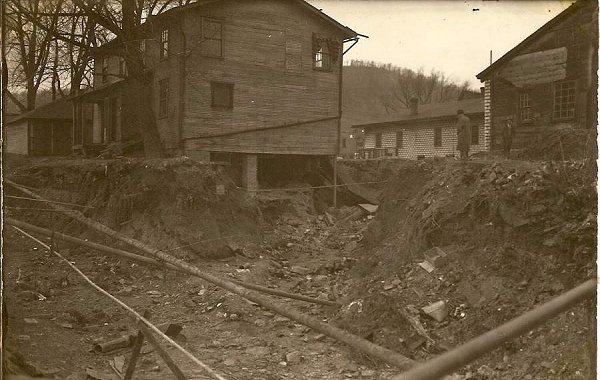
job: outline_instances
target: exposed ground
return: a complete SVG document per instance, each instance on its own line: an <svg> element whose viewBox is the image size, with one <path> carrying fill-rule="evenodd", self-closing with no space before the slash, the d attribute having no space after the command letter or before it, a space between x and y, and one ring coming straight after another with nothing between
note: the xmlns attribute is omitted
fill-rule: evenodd
<svg viewBox="0 0 600 380"><path fill-rule="evenodd" d="M315 297L338 300L344 304L340 309L278 298L278 302L338 326L419 361L433 357L520 314L587 279L596 276L596 171L593 161L582 159L557 163L483 158L464 163L448 160L410 162L397 160L349 162L345 168L359 182L387 180L387 184L371 185L383 190L380 207L374 216L348 206L318 214L310 192L263 193L251 199L217 169L183 160L157 161L121 160L99 161L40 160L25 161L8 157L3 174L53 200L93 206L85 214L133 237L174 254L214 274ZM158 270L60 242L57 248L101 286L138 311L150 310L155 324L179 322L184 328L177 340L191 352L229 379L304 379L389 378L399 371L365 356L329 338L194 277ZM109 362L129 359L129 347L104 354L91 351L92 345L135 331L135 322L126 312L88 286L61 261L5 225L3 273L5 298L9 313L6 348L30 365L13 370L22 373L35 371L48 377L75 379L117 377ZM595 379L595 301L574 308L459 371L461 379ZM5 215L124 249L132 249L88 230L38 203L5 197ZM154 379L175 378L154 351L143 355L135 378ZM450 312L438 323L419 309L442 299ZM168 350L190 378L207 378L174 348ZM431 247L438 247L447 255L435 261L431 274L418 265ZM430 340L417 333L409 318L421 322ZM22 195L6 187L5 195Z"/></svg>

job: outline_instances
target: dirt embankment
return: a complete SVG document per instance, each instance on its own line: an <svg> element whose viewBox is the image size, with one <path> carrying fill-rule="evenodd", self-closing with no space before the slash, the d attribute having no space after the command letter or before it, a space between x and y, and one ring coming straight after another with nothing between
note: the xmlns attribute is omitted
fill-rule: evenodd
<svg viewBox="0 0 600 380"><path fill-rule="evenodd" d="M230 255L229 243L240 240L251 241L260 236L261 214L255 203L225 175L220 172L218 167L196 163L186 159L154 160L132 160L48 160L18 167L5 174L20 184L31 187L39 194L49 199L89 206L84 211L86 215L128 235L162 249L172 250L174 254L187 254L205 257L220 257ZM22 217L62 230L66 229L75 233L78 226L48 212L32 209L32 202L9 199L11 206L16 207ZM40 209L50 208L42 203L34 203ZM23 195L9 188L10 194Z"/></svg>
<svg viewBox="0 0 600 380"><path fill-rule="evenodd" d="M596 171L593 162L534 163L521 161L473 162L438 161L417 163L396 168L385 191L377 216L370 224L362 244L354 253L359 262L348 275L352 280L351 301L338 316L337 322L349 330L420 361L460 344L509 320L595 275L596 229ZM514 340L463 370L467 378L540 378L571 379L592 378L595 365L595 313L592 302L573 309L526 335ZM448 314L440 323L429 317L420 309L438 301L444 301ZM420 321L427 334L418 334L410 318ZM429 256L433 268L431 272L418 265ZM434 260L439 253L438 248L446 255Z"/></svg>

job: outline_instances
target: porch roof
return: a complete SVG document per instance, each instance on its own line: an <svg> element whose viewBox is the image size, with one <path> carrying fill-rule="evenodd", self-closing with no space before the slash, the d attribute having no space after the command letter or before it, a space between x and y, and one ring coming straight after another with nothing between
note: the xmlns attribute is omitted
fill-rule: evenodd
<svg viewBox="0 0 600 380"><path fill-rule="evenodd" d="M69 98L70 100L75 101L94 102L98 101L102 101L106 96L118 91L122 88L126 81L127 80L123 79L114 83L96 88L92 88L79 93Z"/></svg>

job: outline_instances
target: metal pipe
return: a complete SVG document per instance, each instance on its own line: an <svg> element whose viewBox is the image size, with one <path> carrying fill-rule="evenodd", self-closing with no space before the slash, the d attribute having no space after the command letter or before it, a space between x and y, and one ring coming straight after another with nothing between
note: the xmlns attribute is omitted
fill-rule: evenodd
<svg viewBox="0 0 600 380"><path fill-rule="evenodd" d="M84 216L81 212L74 210L63 210L65 214L86 226L126 243L153 256L157 259L174 265L191 273L213 284L260 305L272 311L320 332L348 345L361 352L402 369L406 369L416 365L415 361L394 351L377 345L365 339L310 316L303 314L292 308L278 304L256 292L248 290L228 280L221 279L171 255L135 239L129 237L102 224ZM5 183L30 196L42 199L39 195L20 187L12 181L5 179Z"/></svg>
<svg viewBox="0 0 600 380"><path fill-rule="evenodd" d="M528 331L569 308L586 298L595 295L597 284L597 279L591 279L574 288L522 315L484 334L479 336L456 348L433 359L421 364L406 372L392 378L392 380L431 380L440 378L460 368L466 364L502 345L503 343Z"/></svg>
<svg viewBox="0 0 600 380"><path fill-rule="evenodd" d="M40 227L8 217L5 220L6 224L18 227L26 230L33 231L48 236L52 236L59 239L75 244L88 247L102 252L136 261L145 264L168 269L188 274L197 277L195 273L191 272L168 263L164 263L151 258L100 244L81 239ZM240 281L233 279L228 279L232 282L243 287L264 293L307 302L338 307L342 305L338 302L320 299L286 292Z"/></svg>

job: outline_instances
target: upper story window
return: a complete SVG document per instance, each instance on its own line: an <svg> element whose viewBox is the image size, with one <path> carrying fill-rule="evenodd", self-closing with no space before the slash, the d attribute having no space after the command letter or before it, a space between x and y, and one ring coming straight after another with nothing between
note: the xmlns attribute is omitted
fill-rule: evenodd
<svg viewBox="0 0 600 380"><path fill-rule="evenodd" d="M202 18L202 31L201 54L205 56L216 57L223 57L223 26L221 21L206 18Z"/></svg>
<svg viewBox="0 0 600 380"><path fill-rule="evenodd" d="M163 59L168 57L169 53L169 31L168 29L164 29L161 33L160 42L160 58Z"/></svg>
<svg viewBox="0 0 600 380"><path fill-rule="evenodd" d="M211 82L211 103L212 107L229 109L233 108L233 84L229 83L215 82Z"/></svg>
<svg viewBox="0 0 600 380"><path fill-rule="evenodd" d="M102 83L104 83L108 82L108 74L109 60L107 56L101 58L102 66L101 73L102 79Z"/></svg>
<svg viewBox="0 0 600 380"><path fill-rule="evenodd" d="M575 117L575 100L576 88L574 79L569 81L557 82L554 86L554 100L553 115L554 119L567 119Z"/></svg>
<svg viewBox="0 0 600 380"><path fill-rule="evenodd" d="M159 114L158 112L159 117L164 117L168 116L169 89L169 79L164 79L159 81Z"/></svg>
<svg viewBox="0 0 600 380"><path fill-rule="evenodd" d="M331 57L328 45L325 41L317 41L317 46L315 46L314 60L313 63L315 69L320 70L327 71L331 71Z"/></svg>
<svg viewBox="0 0 600 380"><path fill-rule="evenodd" d="M521 122L526 122L531 121L532 117L531 103L530 94L529 92L521 92L519 95L519 114Z"/></svg>

